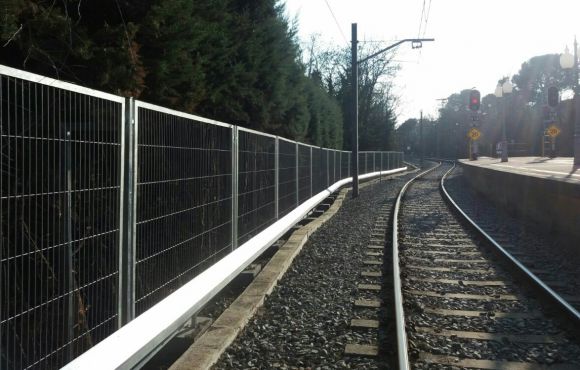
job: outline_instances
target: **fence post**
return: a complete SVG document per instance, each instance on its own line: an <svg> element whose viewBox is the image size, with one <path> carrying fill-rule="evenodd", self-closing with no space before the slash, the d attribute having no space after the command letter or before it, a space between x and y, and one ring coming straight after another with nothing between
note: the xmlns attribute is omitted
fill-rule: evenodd
<svg viewBox="0 0 580 370"><path fill-rule="evenodd" d="M119 254L118 305L118 328L122 327L135 317L135 255L136 241L135 235L136 229L136 211L137 153L137 120L134 98L125 98L125 104L124 121L122 125L121 183L120 220Z"/></svg>
<svg viewBox="0 0 580 370"><path fill-rule="evenodd" d="M231 210L232 212L231 216L232 236L232 251L236 249L238 245L238 201L239 161L239 132L237 126L232 126L231 148L232 178L232 205Z"/></svg>
<svg viewBox="0 0 580 370"><path fill-rule="evenodd" d="M342 180L342 151L337 152L339 153L339 180Z"/></svg>
<svg viewBox="0 0 580 370"><path fill-rule="evenodd" d="M330 153L329 155L329 150L325 149L326 153L326 166L327 178L326 185L327 189L331 184L330 183L330 172L329 159Z"/></svg>
<svg viewBox="0 0 580 370"><path fill-rule="evenodd" d="M313 161L312 158L313 150L311 145L310 147L310 197L314 196L313 195L313 169L312 165Z"/></svg>
<svg viewBox="0 0 580 370"><path fill-rule="evenodd" d="M300 203L299 190L299 146L298 142L295 142L295 173L296 193L296 206L299 206Z"/></svg>
<svg viewBox="0 0 580 370"><path fill-rule="evenodd" d="M279 139L277 135L275 138L275 180L274 178L275 184L275 215L276 219L279 219Z"/></svg>
<svg viewBox="0 0 580 370"><path fill-rule="evenodd" d="M336 181L336 150L332 150L332 183L334 184Z"/></svg>
<svg viewBox="0 0 580 370"><path fill-rule="evenodd" d="M384 152L380 151L382 152L379 152L380 156L380 166L379 170L380 174L380 181L382 181L383 164L383 156Z"/></svg>
<svg viewBox="0 0 580 370"><path fill-rule="evenodd" d="M71 133L66 123L62 127L64 131L65 146L64 153L64 167L61 167L64 173L65 202L63 209L63 214L64 226L63 230L66 242L66 252L65 269L66 273L65 278L65 288L69 293L67 296L67 310L66 308L67 317L66 321L67 337L68 342L71 343L74 341L75 312L75 302L73 293L75 289L74 278L73 244L72 239L72 164L71 141ZM67 350L68 361L74 360L74 346L68 345Z"/></svg>
<svg viewBox="0 0 580 370"><path fill-rule="evenodd" d="M347 163L347 177L352 177L350 176L351 174L351 170L350 165L352 154L352 153L350 153L351 155L348 156Z"/></svg>

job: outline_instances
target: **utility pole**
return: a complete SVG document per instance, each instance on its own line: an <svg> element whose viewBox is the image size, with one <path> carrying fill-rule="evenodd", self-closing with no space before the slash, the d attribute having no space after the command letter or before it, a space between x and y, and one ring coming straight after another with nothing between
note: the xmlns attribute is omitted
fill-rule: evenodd
<svg viewBox="0 0 580 370"><path fill-rule="evenodd" d="M580 96L579 79L578 56L578 44L575 36L574 41L574 95L573 99L575 116L574 114L574 131L573 152L574 158L573 162L575 166L580 166Z"/></svg>
<svg viewBox="0 0 580 370"><path fill-rule="evenodd" d="M357 49L358 45L357 34L357 24L353 22L351 31L352 33L351 54L352 58L351 63L352 73L351 80L352 86L351 118L352 140L351 146L352 154L352 174L353 180L352 197L354 198L358 197L359 193L358 161L358 62Z"/></svg>
<svg viewBox="0 0 580 370"><path fill-rule="evenodd" d="M360 60L358 60L357 51L358 42L357 37L357 23L352 23L351 34L352 32L351 51L351 57L352 55L351 66L352 70L351 75L351 94L352 98L351 103L351 110L352 148L352 166L353 186L352 197L354 198L358 197L359 191L358 166L358 65L363 63L400 45L406 42L411 42L414 49L422 47L422 42L427 41L435 41L431 38L403 39Z"/></svg>
<svg viewBox="0 0 580 370"><path fill-rule="evenodd" d="M437 129L436 134L436 141L437 139L436 148L437 158L440 158L440 140L441 142L440 133L440 129L442 128L440 124L441 122L440 117L438 118L436 129ZM448 98L441 98L435 100L440 101L440 110L443 110L448 100ZM446 150L443 151L446 152Z"/></svg>
<svg viewBox="0 0 580 370"><path fill-rule="evenodd" d="M419 128L420 134L420 163L421 167L423 167L424 155L424 150L423 131L423 114L421 109L420 114Z"/></svg>

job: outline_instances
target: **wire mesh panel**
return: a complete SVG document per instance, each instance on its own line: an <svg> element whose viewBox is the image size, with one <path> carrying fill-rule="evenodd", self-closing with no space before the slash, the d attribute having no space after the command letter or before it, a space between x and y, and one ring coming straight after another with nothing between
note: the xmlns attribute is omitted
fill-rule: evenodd
<svg viewBox="0 0 580 370"><path fill-rule="evenodd" d="M324 172L326 177L325 182L326 187L329 187L333 182L333 154L331 150L329 149L324 149L323 162L324 160Z"/></svg>
<svg viewBox="0 0 580 370"><path fill-rule="evenodd" d="M369 173L372 172L373 161L371 152L366 152L365 155L365 173Z"/></svg>
<svg viewBox="0 0 580 370"><path fill-rule="evenodd" d="M119 227L121 183L121 146L124 99L21 72L17 79L8 68L0 67L0 364L0 369L54 369L59 368L113 332L117 326L117 303Z"/></svg>
<svg viewBox="0 0 580 370"><path fill-rule="evenodd" d="M333 182L336 182L340 180L340 152L336 150L334 152L334 177L335 181Z"/></svg>
<svg viewBox="0 0 580 370"><path fill-rule="evenodd" d="M231 250L232 156L231 152L232 130L229 126L224 126L198 121L196 117L162 109L137 101L137 185L135 295L135 310L138 315L167 296Z"/></svg>
<svg viewBox="0 0 580 370"><path fill-rule="evenodd" d="M350 176L349 173L349 158L352 154L349 152L343 152L345 151L341 152L341 179L344 179Z"/></svg>
<svg viewBox="0 0 580 370"><path fill-rule="evenodd" d="M380 152L381 170L382 171L387 170L387 152Z"/></svg>
<svg viewBox="0 0 580 370"><path fill-rule="evenodd" d="M335 151L331 149L329 149L328 154L329 158L328 159L329 182L329 186L335 183L335 170L334 172L335 165L334 167L335 161Z"/></svg>
<svg viewBox="0 0 580 370"><path fill-rule="evenodd" d="M311 197L310 178L310 146L301 144L298 145L299 163L298 173L299 199L300 204Z"/></svg>
<svg viewBox="0 0 580 370"><path fill-rule="evenodd" d="M313 195L317 194L325 189L326 181L326 173L322 171L324 170L323 161L323 149L314 147L312 149L312 172L313 180L312 178L313 190Z"/></svg>
<svg viewBox="0 0 580 370"><path fill-rule="evenodd" d="M296 143L282 139L279 139L279 218L285 215L289 212L297 205L296 198L297 193L296 182Z"/></svg>
<svg viewBox="0 0 580 370"><path fill-rule="evenodd" d="M381 161L380 163L381 157L380 158L381 153L379 152L373 152L373 158L374 170L372 171L376 172L381 170Z"/></svg>
<svg viewBox="0 0 580 370"><path fill-rule="evenodd" d="M238 168L238 245L240 245L271 224L276 221L275 206L275 138L250 132L239 130Z"/></svg>
<svg viewBox="0 0 580 370"><path fill-rule="evenodd" d="M322 169L324 185L324 188L328 188L330 185L329 163L330 154L328 149L323 149L322 152Z"/></svg>
<svg viewBox="0 0 580 370"><path fill-rule="evenodd" d="M358 157L358 171L359 175L365 174L366 173L365 168L366 158L366 154L363 152L359 152Z"/></svg>

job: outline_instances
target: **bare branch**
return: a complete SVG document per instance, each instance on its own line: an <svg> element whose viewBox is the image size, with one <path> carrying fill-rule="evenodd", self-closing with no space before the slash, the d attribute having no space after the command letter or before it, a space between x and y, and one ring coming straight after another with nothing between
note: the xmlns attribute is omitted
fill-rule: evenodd
<svg viewBox="0 0 580 370"><path fill-rule="evenodd" d="M19 28L8 40L3 46L4 47L8 46L11 41L21 32L23 28L23 24L21 24Z"/></svg>
<svg viewBox="0 0 580 370"><path fill-rule="evenodd" d="M80 7L81 9L82 0L79 0L78 7L77 6L78 19L76 23L74 24L77 25L78 25L81 20L82 16L81 17Z"/></svg>

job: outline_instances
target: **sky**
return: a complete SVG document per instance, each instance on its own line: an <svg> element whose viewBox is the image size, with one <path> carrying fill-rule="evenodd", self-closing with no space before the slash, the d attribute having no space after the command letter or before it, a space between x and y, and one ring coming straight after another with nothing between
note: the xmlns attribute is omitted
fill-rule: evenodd
<svg viewBox="0 0 580 370"><path fill-rule="evenodd" d="M434 42L424 43L421 50L412 50L410 44L403 44L397 50L395 59L403 61L395 80L395 92L400 99L397 111L399 124L410 118L418 117L421 111L436 118L441 99L464 89L477 88L483 96L494 92L498 79L515 74L519 71L522 63L534 56L552 53L562 53L567 45L572 49L575 34L580 38L580 0L340 0L286 0L286 11L290 18L297 18L300 41L307 42L312 34L318 34L319 40L333 45L342 46L350 45L352 23L358 23L358 41L392 40L418 37L421 26L421 37L436 38Z"/></svg>

